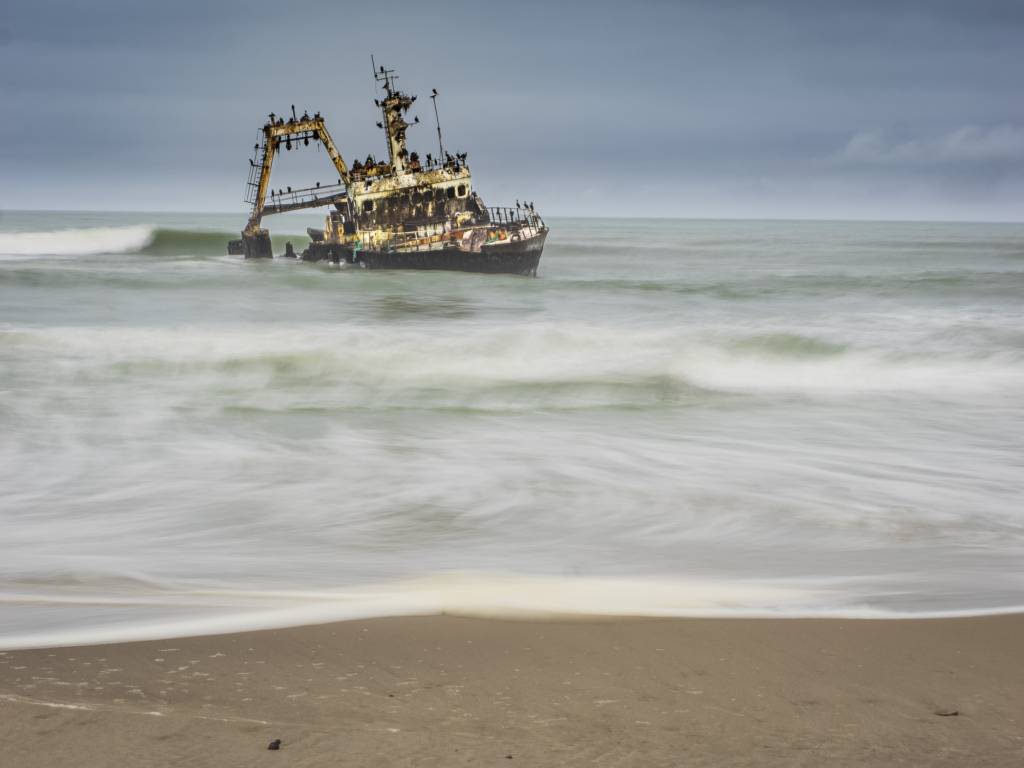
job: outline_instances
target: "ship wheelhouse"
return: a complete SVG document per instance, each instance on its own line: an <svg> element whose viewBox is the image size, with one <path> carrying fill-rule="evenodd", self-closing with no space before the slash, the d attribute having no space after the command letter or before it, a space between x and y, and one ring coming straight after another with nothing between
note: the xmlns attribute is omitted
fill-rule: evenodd
<svg viewBox="0 0 1024 768"><path fill-rule="evenodd" d="M465 162L465 155L445 155L421 160L417 153L410 154L406 147L406 131L419 122L409 123L405 119L416 98L396 89L390 72L375 73L387 96L378 103L384 119L377 124L385 131L388 150L388 161L378 163L371 155L364 164L356 161L350 170L349 197L349 213L359 232L388 234L432 232L450 222L450 228L489 224L488 211L473 190L471 174Z"/></svg>

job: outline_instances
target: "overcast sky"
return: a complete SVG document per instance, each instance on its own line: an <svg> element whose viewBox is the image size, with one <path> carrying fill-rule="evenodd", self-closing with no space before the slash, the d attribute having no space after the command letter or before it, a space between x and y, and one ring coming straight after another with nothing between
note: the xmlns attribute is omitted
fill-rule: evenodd
<svg viewBox="0 0 1024 768"><path fill-rule="evenodd" d="M422 123L409 131L410 150L437 151L429 91L436 87L446 150L468 152L475 188L490 206L529 198L547 215L925 219L1024 221L1024 0L931 0L643 2L366 2L173 0L6 0L0 7L0 209L240 211L256 130L271 112L320 111L345 160L386 155L369 57L397 71L401 88L420 97L412 112ZM312 148L284 154L274 166L274 187L335 180L327 155Z"/></svg>

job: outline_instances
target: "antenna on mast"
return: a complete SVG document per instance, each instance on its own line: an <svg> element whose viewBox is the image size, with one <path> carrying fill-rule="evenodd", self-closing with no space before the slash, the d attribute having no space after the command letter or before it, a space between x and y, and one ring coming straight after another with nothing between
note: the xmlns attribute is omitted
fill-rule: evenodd
<svg viewBox="0 0 1024 768"><path fill-rule="evenodd" d="M386 70L382 65L378 69L375 63L373 55L371 53L371 64L374 68L373 71L375 82L375 91L376 89L376 83L383 81L384 86L390 97L394 85L393 81L399 77L392 74L395 70Z"/></svg>
<svg viewBox="0 0 1024 768"><path fill-rule="evenodd" d="M437 124L437 129L439 141L439 159L444 159L444 154L441 136L441 132L436 104L436 98L438 95L436 89L432 89L433 92L430 98L431 98L434 104L435 113L435 117Z"/></svg>

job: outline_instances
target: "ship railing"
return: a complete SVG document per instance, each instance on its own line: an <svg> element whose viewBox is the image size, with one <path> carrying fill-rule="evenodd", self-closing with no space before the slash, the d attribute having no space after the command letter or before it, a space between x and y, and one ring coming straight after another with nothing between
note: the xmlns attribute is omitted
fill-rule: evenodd
<svg viewBox="0 0 1024 768"><path fill-rule="evenodd" d="M276 209L292 210L301 208L316 207L318 203L328 205L346 194L346 185L342 183L324 186L293 190L281 193L269 189L264 201L265 212L269 213Z"/></svg>
<svg viewBox="0 0 1024 768"><path fill-rule="evenodd" d="M360 233L362 248L376 250L381 249L392 250L423 242L447 242L451 235L447 232L422 233L415 231L408 232L390 232ZM545 226L541 216L528 209L504 208L487 208L491 221L485 226L506 228L522 236L532 236L538 234Z"/></svg>
<svg viewBox="0 0 1024 768"><path fill-rule="evenodd" d="M382 250L393 250L433 237L418 234L417 232L404 232L398 233L390 232L372 233L360 233L363 249Z"/></svg>
<svg viewBox="0 0 1024 768"><path fill-rule="evenodd" d="M518 226L522 231L526 231L531 236L537 234L545 225L540 215L530 209L505 207L487 207L492 225Z"/></svg>
<svg viewBox="0 0 1024 768"><path fill-rule="evenodd" d="M458 242L449 240L453 235L449 232L420 233L415 231L409 232L397 232L360 233L362 240L362 249L396 249L415 244Z"/></svg>
<svg viewBox="0 0 1024 768"><path fill-rule="evenodd" d="M453 169L459 169L465 167L465 163L461 160L449 161L435 158L428 162L422 159L419 161L420 165L420 172L441 169L447 167Z"/></svg>
<svg viewBox="0 0 1024 768"><path fill-rule="evenodd" d="M372 173L367 173L366 166L353 170L352 174L356 182L364 183L371 181L377 181L394 177L395 173L391 170L387 173L380 173L377 169L381 166L372 166ZM439 161L435 159L429 162L422 160L419 161L419 168L414 172L419 173L447 168L454 170L458 170L467 166L463 161Z"/></svg>

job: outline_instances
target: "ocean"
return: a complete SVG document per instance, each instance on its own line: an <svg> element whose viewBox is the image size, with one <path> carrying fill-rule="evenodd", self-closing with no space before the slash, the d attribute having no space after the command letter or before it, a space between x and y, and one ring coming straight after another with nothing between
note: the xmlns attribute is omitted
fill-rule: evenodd
<svg viewBox="0 0 1024 768"><path fill-rule="evenodd" d="M420 272L379 272L279 259L255 262L225 255L246 215L2 212L0 233L0 645L10 647L167 637L374 616L441 612L485 616L850 616L904 618L1024 611L1024 224L554 219L537 278ZM277 254L288 240L301 252L318 214L268 218Z"/></svg>

